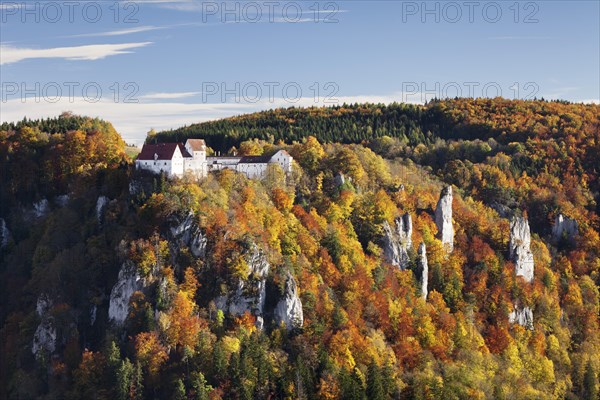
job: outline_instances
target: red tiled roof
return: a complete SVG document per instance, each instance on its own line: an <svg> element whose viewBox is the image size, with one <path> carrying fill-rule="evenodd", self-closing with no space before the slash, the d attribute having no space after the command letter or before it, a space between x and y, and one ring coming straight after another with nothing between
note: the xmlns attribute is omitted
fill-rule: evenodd
<svg viewBox="0 0 600 400"><path fill-rule="evenodd" d="M158 157L157 156L157 160L171 160L175 151L175 149L179 146L181 152L184 157L191 157L185 149L182 144L178 143L159 143L155 144L144 144L141 152L136 159L141 160L155 160L155 153Z"/></svg>
<svg viewBox="0 0 600 400"><path fill-rule="evenodd" d="M202 139L188 139L186 143L186 144L189 143L193 151L205 151L206 149L206 145L204 140Z"/></svg>

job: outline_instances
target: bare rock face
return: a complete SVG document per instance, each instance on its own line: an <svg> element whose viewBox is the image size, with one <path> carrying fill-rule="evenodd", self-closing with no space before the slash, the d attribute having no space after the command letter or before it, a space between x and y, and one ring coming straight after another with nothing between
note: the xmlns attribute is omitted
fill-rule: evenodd
<svg viewBox="0 0 600 400"><path fill-rule="evenodd" d="M452 205L453 195L451 186L446 186L441 192L440 198L437 204L435 212L435 222L438 229L438 237L448 252L453 252L454 231L452 219Z"/></svg>
<svg viewBox="0 0 600 400"><path fill-rule="evenodd" d="M171 233L174 238L178 239L186 245L190 243L193 230L195 226L195 218L193 213L189 212L186 216L175 225L170 228Z"/></svg>
<svg viewBox="0 0 600 400"><path fill-rule="evenodd" d="M400 266L400 253L397 242L391 227L387 221L384 221L383 228L384 233L383 240L383 250L385 258L388 262L395 266Z"/></svg>
<svg viewBox="0 0 600 400"><path fill-rule="evenodd" d="M384 232L383 243L383 249L386 260L393 265L403 270L406 269L409 262L409 257L408 252L412 247L412 220L410 214L407 213L402 216L394 219L395 227L393 231L387 221L384 222L383 227Z"/></svg>
<svg viewBox="0 0 600 400"><path fill-rule="evenodd" d="M513 212L510 207L507 206L494 201L489 206L497 212L500 217L505 218L509 218L512 216Z"/></svg>
<svg viewBox="0 0 600 400"><path fill-rule="evenodd" d="M109 306L109 320L111 320L117 325L122 325L127 317L129 309L129 301L134 292L137 291L142 290L144 286L144 282L137 271L135 264L131 261L126 261L123 264L119 273L117 282L111 291Z"/></svg>
<svg viewBox="0 0 600 400"><path fill-rule="evenodd" d="M236 316L240 316L248 312L256 317L256 324L259 329L262 329L264 325L264 308L266 296L266 279L269 273L270 265L263 251L254 244L247 259L248 268L246 278L238 280L238 286L235 293L230 296L221 296L215 299L215 303L220 310L228 311L230 315Z"/></svg>
<svg viewBox="0 0 600 400"><path fill-rule="evenodd" d="M44 198L34 203L29 207L22 207L23 215L26 222L33 223L38 219L46 217L50 210L50 202Z"/></svg>
<svg viewBox="0 0 600 400"><path fill-rule="evenodd" d="M102 225L104 219L105 209L109 202L109 199L105 196L99 196L97 200L96 207L96 212L97 224Z"/></svg>
<svg viewBox="0 0 600 400"><path fill-rule="evenodd" d="M56 197L54 201L57 206L61 207L65 207L68 203L70 201L70 197L69 194L63 194L65 195L60 195Z"/></svg>
<svg viewBox="0 0 600 400"><path fill-rule="evenodd" d="M52 306L52 301L48 295L46 294L41 294L38 298L36 305L36 312L40 318L41 317L44 316L50 309Z"/></svg>
<svg viewBox="0 0 600 400"><path fill-rule="evenodd" d="M198 228L192 238L192 240L189 246L192 253L194 257L201 258L205 258L206 254L207 238Z"/></svg>
<svg viewBox="0 0 600 400"><path fill-rule="evenodd" d="M57 334L54 324L54 319L48 314L52 306L52 301L47 295L43 294L38 297L36 308L36 312L41 319L40 323L35 331L32 346L32 352L36 357L42 349L52 354L56 350Z"/></svg>
<svg viewBox="0 0 600 400"><path fill-rule="evenodd" d="M555 220L555 223L552 229L552 235L553 239L557 242L564 238L569 241L573 240L575 236L577 236L579 232L578 228L578 224L576 220L565 216L562 214L558 214Z"/></svg>
<svg viewBox="0 0 600 400"><path fill-rule="evenodd" d="M129 193L130 195L135 196L141 194L143 190L143 186L141 182L135 180L131 180L128 187Z"/></svg>
<svg viewBox="0 0 600 400"><path fill-rule="evenodd" d="M509 315L509 323L517 323L522 326L528 329L533 329L533 314L532 310L528 307L518 308L520 307L515 306L513 310Z"/></svg>
<svg viewBox="0 0 600 400"><path fill-rule="evenodd" d="M49 203L47 199L43 199L33 204L33 215L38 218L43 217L49 212Z"/></svg>
<svg viewBox="0 0 600 400"><path fill-rule="evenodd" d="M10 238L10 232L7 227L7 225L4 219L0 218L0 249L1 249L7 246Z"/></svg>
<svg viewBox="0 0 600 400"><path fill-rule="evenodd" d="M339 187L345 184L346 180L346 177L340 172L339 172L335 175L334 180L334 184L337 186L335 187Z"/></svg>
<svg viewBox="0 0 600 400"><path fill-rule="evenodd" d="M412 248L412 219L410 214L406 213L401 217L395 219L396 234L400 239L401 242L407 249Z"/></svg>
<svg viewBox="0 0 600 400"><path fill-rule="evenodd" d="M279 325L284 324L287 330L291 330L301 328L303 324L303 310L301 301L297 293L297 284L292 274L288 271L286 276L284 296L278 303L275 310L275 322Z"/></svg>
<svg viewBox="0 0 600 400"><path fill-rule="evenodd" d="M527 219L522 217L515 217L511 220L510 229L510 237L509 248L510 258L515 262L515 271L517 276L523 276L527 282L532 282L534 275L534 260L533 255L530 249L530 229Z"/></svg>
<svg viewBox="0 0 600 400"><path fill-rule="evenodd" d="M53 353L56 349L57 334L51 318L44 318L38 326L34 335L32 346L32 353L37 356L41 350L45 350L49 353Z"/></svg>
<svg viewBox="0 0 600 400"><path fill-rule="evenodd" d="M421 291L423 299L426 299L428 292L428 263L426 253L426 248L425 243L421 242L418 248L418 267L421 274Z"/></svg>
<svg viewBox="0 0 600 400"><path fill-rule="evenodd" d="M90 326L93 326L96 320L97 314L97 308L96 304L93 304L89 312L90 322Z"/></svg>
<svg viewBox="0 0 600 400"><path fill-rule="evenodd" d="M191 211L189 214L170 228L172 236L182 244L189 247L193 256L197 258L205 258L206 254L207 240L206 236L202 232L198 225L197 220L194 214Z"/></svg>

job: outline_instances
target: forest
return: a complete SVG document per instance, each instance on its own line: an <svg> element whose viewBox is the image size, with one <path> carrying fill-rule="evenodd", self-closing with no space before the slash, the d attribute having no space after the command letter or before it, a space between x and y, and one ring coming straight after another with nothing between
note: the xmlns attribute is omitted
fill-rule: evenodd
<svg viewBox="0 0 600 400"><path fill-rule="evenodd" d="M109 122L65 113L56 118L0 124L0 398L12 399L600 399L600 177L600 105L497 99L438 100L422 106L358 104L327 108L290 108L245 115L149 135L147 141L183 141L187 138L204 138L213 151L262 156L284 148L295 158L291 176L274 167L264 179L251 179L226 169L201 179L172 179L135 170L121 138ZM515 216L529 220L534 275L530 283L517 274L511 250L511 221ZM399 267L388 260L388 228L408 213L412 222L406 262ZM452 187L453 251L443 245L436 220L438 201L447 186ZM577 224L574 235L554 235L559 215ZM426 248L428 288L423 293L422 259L416 247ZM531 324L518 323L511 315L526 308L533 314ZM258 306L239 307L248 299L261 299ZM282 318L281 303L285 305L295 319Z"/></svg>

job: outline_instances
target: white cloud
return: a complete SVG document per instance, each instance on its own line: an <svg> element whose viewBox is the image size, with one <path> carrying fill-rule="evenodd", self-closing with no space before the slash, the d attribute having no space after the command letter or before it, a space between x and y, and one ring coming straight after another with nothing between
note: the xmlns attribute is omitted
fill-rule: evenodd
<svg viewBox="0 0 600 400"><path fill-rule="evenodd" d="M28 59L45 58L61 58L69 60L96 60L111 56L131 53L130 49L143 47L153 43L151 42L141 42L137 43L102 44L39 49L22 48L4 45L0 45L0 65L14 63Z"/></svg>
<svg viewBox="0 0 600 400"><path fill-rule="evenodd" d="M184 11L200 11L202 8L202 1L192 0L134 0L134 2L138 4L157 5L161 6L163 8L167 8L175 10Z"/></svg>
<svg viewBox="0 0 600 400"><path fill-rule="evenodd" d="M195 1L191 0L135 0L136 3L143 4L158 4L177 3L192 3ZM128 0L124 0L125 3Z"/></svg>
<svg viewBox="0 0 600 400"><path fill-rule="evenodd" d="M300 18L297 20L291 20L295 17L296 7L292 7L289 11L289 18L284 18L284 14L287 15L288 11L282 10L291 1L276 2L260 0L252 2L246 2L238 0L213 1L197 0L134 0L135 3L153 5L157 5L162 8L184 12L209 12L210 16L218 19L221 18L221 23L227 23L237 18L234 22L243 23L269 22L274 23L295 23L325 21L334 22L338 13L346 13L350 10L342 9L331 9L315 10L313 3L307 3L301 6L302 2L295 2L301 11L301 15L310 16L310 18ZM257 15L253 14L257 9L261 15L258 21L254 20ZM340 7L334 3L330 3L327 7ZM229 21L223 18L223 13L228 14ZM245 8L250 4L252 7Z"/></svg>
<svg viewBox="0 0 600 400"><path fill-rule="evenodd" d="M487 39L492 40L545 40L552 39L552 37L548 36L493 36L495 37L490 37Z"/></svg>
<svg viewBox="0 0 600 400"><path fill-rule="evenodd" d="M118 30L102 32L71 35L65 36L64 37L74 38L75 37L102 37L117 36L138 33L156 30L165 29L165 27L155 26L142 26L126 29Z"/></svg>
<svg viewBox="0 0 600 400"><path fill-rule="evenodd" d="M65 97L54 103L42 100L37 102L32 98L26 99L23 103L22 99L9 100L2 103L2 112L0 116L0 122L8 122L21 120L24 116L34 119L58 116L64 111L71 111L77 114L101 118L111 122L127 142L140 143L144 140L147 132L152 128L159 130L177 128L183 125L220 118L252 111L244 105L238 104L190 104L178 102L170 103L165 102L149 103L116 103L107 98L94 103L87 101L82 97L69 98Z"/></svg>
<svg viewBox="0 0 600 400"><path fill-rule="evenodd" d="M151 100L172 99L176 99L187 98L199 95L202 92L175 92L173 93L152 93L141 96L139 96L139 100Z"/></svg>

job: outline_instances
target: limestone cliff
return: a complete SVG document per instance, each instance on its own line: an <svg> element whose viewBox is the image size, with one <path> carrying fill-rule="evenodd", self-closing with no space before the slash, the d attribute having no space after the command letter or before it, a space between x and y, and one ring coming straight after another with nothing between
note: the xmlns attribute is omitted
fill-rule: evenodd
<svg viewBox="0 0 600 400"><path fill-rule="evenodd" d="M383 252L386 260L393 265L403 270L408 266L409 261L409 250L412 249L412 220L410 214L407 213L400 217L397 217L394 221L395 229L393 230L387 221L384 222L383 227L384 234L383 239Z"/></svg>
<svg viewBox="0 0 600 400"><path fill-rule="evenodd" d="M46 215L49 211L49 203L47 199L43 199L33 204L33 209L32 211L34 216L38 218L46 216Z"/></svg>
<svg viewBox="0 0 600 400"><path fill-rule="evenodd" d="M119 273L117 282L111 290L108 315L110 320L112 321L117 325L122 325L126 319L129 311L129 301L133 293L140 290L144 287L143 280L140 276L135 265L132 261L126 261L123 264Z"/></svg>
<svg viewBox="0 0 600 400"><path fill-rule="evenodd" d="M198 225L197 219L193 213L189 212L187 215L175 223L170 229L171 234L175 240L180 245L188 246L193 256L197 258L206 258L206 253L207 239Z"/></svg>
<svg viewBox="0 0 600 400"><path fill-rule="evenodd" d="M528 307L519 307L515 306L513 310L509 315L509 323L517 323L522 326L529 329L533 329L533 314L532 310Z"/></svg>
<svg viewBox="0 0 600 400"><path fill-rule="evenodd" d="M301 301L297 293L297 285L295 280L291 273L288 271L286 275L285 287L283 297L278 303L275 310L275 321L277 325L284 324L287 330L301 328L303 324L303 310Z"/></svg>
<svg viewBox="0 0 600 400"><path fill-rule="evenodd" d="M418 253L418 258L417 262L419 271L422 297L425 299L427 298L428 290L428 264L426 252L426 247L424 243L420 243L417 253Z"/></svg>
<svg viewBox="0 0 600 400"><path fill-rule="evenodd" d="M448 252L453 252L454 231L452 217L452 205L453 195L451 186L446 186L441 192L440 197L435 210L435 222L438 229L438 237L442 242Z"/></svg>
<svg viewBox="0 0 600 400"><path fill-rule="evenodd" d="M266 280L270 270L270 265L263 251L254 244L246 259L248 267L246 276L242 279L238 280L236 291L232 294L226 294L215 299L215 303L220 310L227 311L230 315L237 316L243 315L245 312L249 312L257 318L257 328L262 329L264 324L264 308L266 296Z"/></svg>
<svg viewBox="0 0 600 400"><path fill-rule="evenodd" d="M190 250L194 257L201 258L206 258L207 238L199 228L193 233L191 243L189 244Z"/></svg>
<svg viewBox="0 0 600 400"><path fill-rule="evenodd" d="M565 216L562 214L558 214L555 220L555 223L552 229L552 236L554 241L558 242L564 238L568 241L572 241L579 233L578 224L576 220Z"/></svg>
<svg viewBox="0 0 600 400"><path fill-rule="evenodd" d="M530 249L530 230L528 220L522 217L515 217L511 220L510 229L509 254L511 259L515 264L515 271L517 276L521 276L528 282L532 282L534 275L534 260L533 255Z"/></svg>
<svg viewBox="0 0 600 400"><path fill-rule="evenodd" d="M0 218L0 249L1 249L7 246L10 238L10 232L8 228L4 219Z"/></svg>
<svg viewBox="0 0 600 400"><path fill-rule="evenodd" d="M53 318L49 312L52 306L52 301L47 295L43 294L38 297L36 305L36 312L41 321L34 334L32 346L32 352L36 357L42 349L52 354L56 350L57 334Z"/></svg>
<svg viewBox="0 0 600 400"><path fill-rule="evenodd" d="M99 196L96 203L96 217L98 225L102 225L104 219L105 209L109 202L109 199L105 196Z"/></svg>

